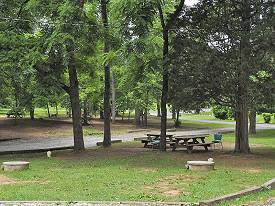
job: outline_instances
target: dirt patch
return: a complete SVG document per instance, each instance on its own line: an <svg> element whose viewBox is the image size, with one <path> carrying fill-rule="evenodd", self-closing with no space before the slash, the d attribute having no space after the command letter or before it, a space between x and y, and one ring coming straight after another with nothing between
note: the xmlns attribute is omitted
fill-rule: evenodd
<svg viewBox="0 0 275 206"><path fill-rule="evenodd" d="M150 172L148 173L153 172L158 172L158 169L155 168L151 168L147 167L149 168L143 167L145 168L140 168L138 169L144 172Z"/></svg>
<svg viewBox="0 0 275 206"><path fill-rule="evenodd" d="M185 175L180 174L176 175L175 175L167 177L162 180L154 185L152 185L145 187L148 190L153 191L157 191L165 195L166 196L174 197L179 195L182 194L190 194L190 193L183 190L183 187L179 188L176 187L177 180L178 181L185 181L183 182L188 183L192 182L193 177L192 179L189 175Z"/></svg>
<svg viewBox="0 0 275 206"><path fill-rule="evenodd" d="M14 184L18 183L18 181L12 178L7 177L3 175L0 175L0 185L5 185Z"/></svg>

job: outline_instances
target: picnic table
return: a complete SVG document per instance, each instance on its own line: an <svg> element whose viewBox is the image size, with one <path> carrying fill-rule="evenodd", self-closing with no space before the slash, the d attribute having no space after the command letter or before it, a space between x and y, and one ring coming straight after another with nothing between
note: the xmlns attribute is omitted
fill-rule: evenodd
<svg viewBox="0 0 275 206"><path fill-rule="evenodd" d="M208 151L208 147L212 147L210 146L214 143L210 142L205 142L205 140L208 135L191 135L187 136L177 136L173 138L176 140L174 140L176 144L173 145L173 151L177 150L176 149L176 148L181 147L187 148L187 152L190 153L192 153L194 147L204 147L205 151Z"/></svg>
<svg viewBox="0 0 275 206"><path fill-rule="evenodd" d="M142 143L144 143L144 147L147 148L153 148L153 149L158 147L160 143L160 136L162 135L158 134L153 134L149 133L145 139L141 140ZM166 144L172 147L176 144L174 140L173 139L173 135L171 134L167 134L166 137Z"/></svg>

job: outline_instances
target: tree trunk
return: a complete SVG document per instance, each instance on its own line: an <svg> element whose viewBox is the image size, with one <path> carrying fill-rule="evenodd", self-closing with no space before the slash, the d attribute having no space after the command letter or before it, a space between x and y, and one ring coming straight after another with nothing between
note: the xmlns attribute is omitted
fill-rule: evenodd
<svg viewBox="0 0 275 206"><path fill-rule="evenodd" d="M129 108L128 115L128 122L130 122L131 114L131 110Z"/></svg>
<svg viewBox="0 0 275 206"><path fill-rule="evenodd" d="M86 97L83 103L83 125L88 125L88 103Z"/></svg>
<svg viewBox="0 0 275 206"><path fill-rule="evenodd" d="M149 90L147 90L146 93L145 99L145 103L144 118L144 126L147 127L148 125L148 114L149 100Z"/></svg>
<svg viewBox="0 0 275 206"><path fill-rule="evenodd" d="M253 111L250 111L249 116L249 122L250 120L249 129L249 133L252 134L256 134L256 115L257 115L255 110L251 110Z"/></svg>
<svg viewBox="0 0 275 206"><path fill-rule="evenodd" d="M72 112L73 125L74 141L74 150L77 151L81 151L85 149L84 147L83 132L81 118L80 98L79 97L79 84L78 80L77 73L74 56L74 51L70 51L71 55L70 56L68 69L69 71L69 77L70 85L69 89L70 93L70 97Z"/></svg>
<svg viewBox="0 0 275 206"><path fill-rule="evenodd" d="M198 109L195 109L195 114L200 114L201 109L200 108L196 108Z"/></svg>
<svg viewBox="0 0 275 206"><path fill-rule="evenodd" d="M124 120L125 110L123 110L122 113L122 122Z"/></svg>
<svg viewBox="0 0 275 206"><path fill-rule="evenodd" d="M115 122L116 114L116 97L115 82L115 75L113 71L112 74L112 120L113 124Z"/></svg>
<svg viewBox="0 0 275 206"><path fill-rule="evenodd" d="M175 120L176 118L176 110L174 106L172 106L172 119Z"/></svg>
<svg viewBox="0 0 275 206"><path fill-rule="evenodd" d="M56 117L58 117L58 106L57 102L55 106L56 112Z"/></svg>
<svg viewBox="0 0 275 206"><path fill-rule="evenodd" d="M104 136L103 145L104 147L108 147L111 146L111 137L110 118L110 109L111 111L110 102L110 67L108 63L107 64L106 62L104 72L105 70L105 78L104 97ZM108 21L107 4L107 0L101 0L101 16L104 28L104 52L106 55L109 51L108 34Z"/></svg>
<svg viewBox="0 0 275 206"><path fill-rule="evenodd" d="M100 118L101 120L104 119L104 113L101 109L100 111Z"/></svg>
<svg viewBox="0 0 275 206"><path fill-rule="evenodd" d="M180 111L181 110L177 109L176 116L176 121L178 122L179 121Z"/></svg>
<svg viewBox="0 0 275 206"><path fill-rule="evenodd" d="M34 107L31 107L30 112L30 119L33 120L35 119L34 114Z"/></svg>
<svg viewBox="0 0 275 206"><path fill-rule="evenodd" d="M141 109L137 108L135 110L135 122L136 126L140 126L141 125L140 114L140 110Z"/></svg>
<svg viewBox="0 0 275 206"><path fill-rule="evenodd" d="M47 108L48 118L52 117L51 116L49 107L49 103L47 103Z"/></svg>
<svg viewBox="0 0 275 206"><path fill-rule="evenodd" d="M68 109L68 117L71 118L72 118L72 110L70 106Z"/></svg>
<svg viewBox="0 0 275 206"><path fill-rule="evenodd" d="M167 106L168 92L168 82L169 78L168 67L168 60L169 32L167 29L164 29L163 34L163 76L161 104L161 128L160 147L160 151L166 151L166 140L167 120L167 109L166 104Z"/></svg>
<svg viewBox="0 0 275 206"><path fill-rule="evenodd" d="M157 117L161 117L161 113L159 100L157 100Z"/></svg>
<svg viewBox="0 0 275 206"><path fill-rule="evenodd" d="M242 16L242 35L240 43L240 66L238 76L238 80L239 82L237 90L237 97L236 120L236 131L235 152L238 153L249 153L250 151L248 135L248 87L249 73L250 45L250 37L248 36L250 32L250 0L244 0Z"/></svg>

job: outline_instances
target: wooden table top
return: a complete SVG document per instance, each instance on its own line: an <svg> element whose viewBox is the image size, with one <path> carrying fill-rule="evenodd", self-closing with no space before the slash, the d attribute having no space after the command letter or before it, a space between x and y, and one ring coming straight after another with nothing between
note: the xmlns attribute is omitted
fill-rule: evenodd
<svg viewBox="0 0 275 206"><path fill-rule="evenodd" d="M162 135L158 134L147 134L147 136L151 136L160 137ZM173 135L171 134L166 134L166 137L173 137Z"/></svg>

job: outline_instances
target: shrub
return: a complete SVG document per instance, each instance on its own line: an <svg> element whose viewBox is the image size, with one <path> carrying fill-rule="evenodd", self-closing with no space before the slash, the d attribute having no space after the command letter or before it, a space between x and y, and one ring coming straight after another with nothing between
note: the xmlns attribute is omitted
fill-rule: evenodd
<svg viewBox="0 0 275 206"><path fill-rule="evenodd" d="M213 108L213 112L214 116L218 119L224 120L234 118L234 113L232 109L228 107L224 106L216 105L218 106L214 106Z"/></svg>
<svg viewBox="0 0 275 206"><path fill-rule="evenodd" d="M272 114L270 113L263 113L263 118L265 123L270 123L271 121Z"/></svg>

